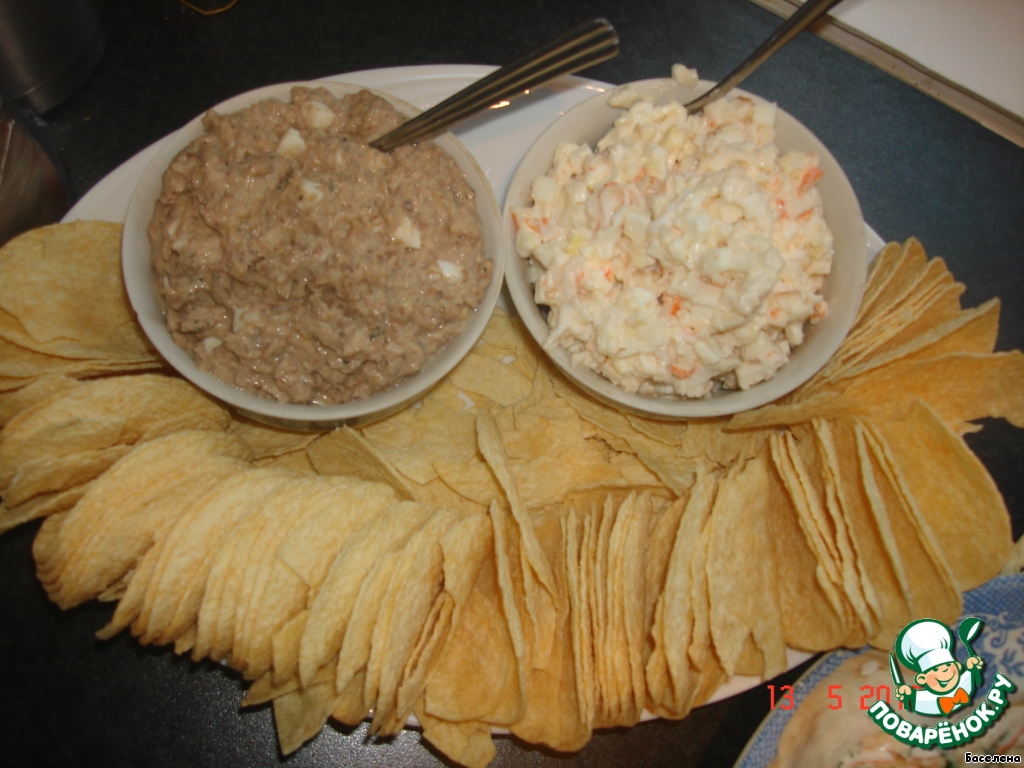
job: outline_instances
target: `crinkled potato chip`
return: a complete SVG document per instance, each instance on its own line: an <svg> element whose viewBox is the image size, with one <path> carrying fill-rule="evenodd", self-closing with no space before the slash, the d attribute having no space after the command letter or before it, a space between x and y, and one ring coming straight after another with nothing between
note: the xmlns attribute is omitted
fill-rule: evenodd
<svg viewBox="0 0 1024 768"><path fill-rule="evenodd" d="M371 482L379 482L391 486L402 499L412 499L412 493L407 483L396 471L392 464L358 432L348 427L342 427L320 437L308 446L307 452L312 463L317 472L324 475L350 476Z"/></svg>
<svg viewBox="0 0 1024 768"><path fill-rule="evenodd" d="M907 491L915 499L924 524L933 531L943 556L948 562L959 591L973 589L998 574L1000 564L1008 555L1013 542L1008 510L998 489L982 463L934 410L922 401L916 401L903 420L879 423L878 430L885 441L907 487ZM943 456L942 464L936 462L935 456Z"/></svg>
<svg viewBox="0 0 1024 768"><path fill-rule="evenodd" d="M309 608L309 614L301 643L299 662L300 677L304 682L308 681L341 650L362 583L387 553L399 551L413 534L427 522L434 510L412 502L396 502L364 524L350 536L335 557L320 589Z"/></svg>
<svg viewBox="0 0 1024 768"><path fill-rule="evenodd" d="M63 357L137 360L158 358L138 326L126 298L120 266L122 225L96 221L77 221L66 224L57 224L28 231L0 247L0 308L19 322L34 350Z"/></svg>

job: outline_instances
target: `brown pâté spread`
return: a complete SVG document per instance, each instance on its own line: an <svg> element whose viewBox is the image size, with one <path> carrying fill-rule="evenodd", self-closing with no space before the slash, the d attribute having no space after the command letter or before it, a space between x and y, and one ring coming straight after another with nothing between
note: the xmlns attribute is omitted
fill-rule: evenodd
<svg viewBox="0 0 1024 768"><path fill-rule="evenodd" d="M482 229L476 210L475 195L453 158L430 141L384 153L367 145L406 119L389 102L367 91L337 98L325 88L295 87L289 104L272 98L231 114L207 113L203 118L204 132L174 159L166 172L149 231L153 261L171 335L201 369L244 390L284 402L335 404L366 398L417 371L436 351L458 334L489 286L493 263L484 257Z"/></svg>

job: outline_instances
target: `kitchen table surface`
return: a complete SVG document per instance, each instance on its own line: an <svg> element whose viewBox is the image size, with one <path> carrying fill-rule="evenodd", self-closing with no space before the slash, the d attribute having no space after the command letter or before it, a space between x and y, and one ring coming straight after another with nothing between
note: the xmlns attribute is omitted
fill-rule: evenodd
<svg viewBox="0 0 1024 768"><path fill-rule="evenodd" d="M673 63L685 63L710 80L722 77L778 25L780 18L749 0L564 0L492 4L466 0L347 2L324 0L242 0L218 15L203 15L175 0L106 3L107 47L96 71L74 95L40 119L67 171L74 199L81 197L125 161L204 110L237 93L274 82L315 79L361 70L420 65L499 65L582 20L604 15L622 37L619 57L580 74L610 84L668 75ZM386 741L368 738L365 725L352 729L330 726L287 760L279 756L270 706L240 711L244 687L238 676L213 663L195 664L166 650L142 647L126 634L102 643L93 635L110 617L111 606L93 602L65 613L50 604L35 577L30 547L38 525L29 523L0 537L0 760L5 766L221 766L435 765L447 762L411 729ZM815 132L843 165L860 199L866 221L885 241L918 237L930 256L941 256L966 288L962 303L973 307L995 296L1003 300L999 350L1024 347L1024 149L813 34L804 33L747 80L742 87L776 102ZM597 734L578 754L561 755L507 738L498 739L495 766L732 765L770 708L771 690L795 680L806 664L773 681L697 710L680 722L658 720ZM1019 429L994 421L966 439L994 476L1013 515L1015 538L1024 531L1024 446Z"/></svg>

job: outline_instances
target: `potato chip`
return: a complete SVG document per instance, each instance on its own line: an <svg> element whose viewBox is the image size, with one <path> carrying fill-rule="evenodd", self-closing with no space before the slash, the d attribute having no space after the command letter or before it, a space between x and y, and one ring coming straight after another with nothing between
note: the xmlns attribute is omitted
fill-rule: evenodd
<svg viewBox="0 0 1024 768"><path fill-rule="evenodd" d="M339 522L334 512L339 506L357 510L343 522L352 530L382 511L393 496L386 487L351 478L297 476L294 483L285 484L273 494L262 508L269 519L253 549L261 554L260 559L250 558L245 577L245 583L239 608L244 620L233 644L233 663L241 663L248 678L261 676L271 665L271 639L275 632L294 615L307 606L307 596L311 600L310 581L317 587L327 575L326 556L318 563L302 562L293 567L280 556L286 544L294 546L293 535L315 520ZM325 544L335 543L334 553L340 551L342 542L336 537L324 536ZM389 492L386 497L379 494L380 487Z"/></svg>
<svg viewBox="0 0 1024 768"><path fill-rule="evenodd" d="M206 582L218 548L238 521L252 510L259 501L284 482L288 476L285 472L251 468L228 477L209 494L178 518L172 528L167 531L156 575L144 599L139 626L134 631L146 643L163 644L176 641L197 622L206 587Z"/></svg>
<svg viewBox="0 0 1024 768"><path fill-rule="evenodd" d="M694 550L690 567L691 577L691 601L693 613L693 624L692 637L687 654L695 672L692 684L693 689L691 706L698 706L708 699L728 677L714 646L711 630L711 597L709 589L708 561L709 555L710 529L705 525Z"/></svg>
<svg viewBox="0 0 1024 768"><path fill-rule="evenodd" d="M1019 351L992 354L954 353L924 360L898 361L858 379L844 390L845 396L871 405L873 419L880 421L900 418L918 398L926 402L956 431L961 434L968 429L968 422L989 417L1005 418L1018 427L1024 426L1024 401L1019 394L1024 388L1024 355Z"/></svg>
<svg viewBox="0 0 1024 768"><path fill-rule="evenodd" d="M643 712L646 698L645 665L645 647L647 635L646 604L635 596L642 595L646 584L648 539L652 513L652 501L649 493L641 493L635 500L628 524L622 534L620 573L616 583L618 593L617 597L622 607L622 628L629 664L628 669L630 678L627 684L632 698L626 723L634 719L638 722Z"/></svg>
<svg viewBox="0 0 1024 768"><path fill-rule="evenodd" d="M534 616L540 614L540 606L527 606L526 581L532 577L529 565L514 517L504 506L493 500L489 508L492 525L497 581L500 597L500 603L509 632L517 664L516 669L519 687L524 695L531 654L535 644Z"/></svg>
<svg viewBox="0 0 1024 768"><path fill-rule="evenodd" d="M787 646L806 651L820 651L842 646L849 631L847 613L839 589L820 560L822 553L814 541L816 534L807 530L808 520L797 509L792 493L801 493L798 479L791 477L786 483L781 474L793 472L785 451L784 440L777 438L772 440L772 466L765 476L766 485L763 492L772 502L766 511L766 523L774 551L774 563L781 615L785 617L783 632Z"/></svg>
<svg viewBox="0 0 1024 768"><path fill-rule="evenodd" d="M443 555L439 540L457 520L456 514L439 510L407 544L383 600L381 614L374 628L371 652L367 662L367 680L363 690L367 700L376 700L370 732L394 733L400 730L408 713L397 713L398 690L407 663L443 586Z"/></svg>
<svg viewBox="0 0 1024 768"><path fill-rule="evenodd" d="M258 502L254 507L248 509L214 553L212 562L204 585L200 607L196 619L196 640L190 652L194 661L207 657L215 661L223 661L230 651L230 643L235 613L235 600L239 587L239 574L235 564L244 560L248 555L245 539L253 536L251 520L255 518L257 524L264 521L260 515L253 513L260 507Z"/></svg>
<svg viewBox="0 0 1024 768"><path fill-rule="evenodd" d="M508 364L475 350L464 358L448 376L449 381L456 387L465 391L481 395L502 406L508 407L527 397L531 390L531 382Z"/></svg>
<svg viewBox="0 0 1024 768"><path fill-rule="evenodd" d="M430 672L423 693L423 703L415 709L422 725L425 716L452 723L483 722L499 726L506 726L519 720L524 712L523 690L520 680L522 639L513 640L512 631L518 616L504 612L496 558L487 558L458 616L454 618L451 631Z"/></svg>
<svg viewBox="0 0 1024 768"><path fill-rule="evenodd" d="M0 485L8 487L17 473L25 471L25 464L42 461L57 463L63 458L72 457L82 452L95 452L117 446L125 424L124 417L109 415L59 421L33 427L30 432L18 434L17 423L9 430L5 429L3 435L9 438L5 440L0 437Z"/></svg>
<svg viewBox="0 0 1024 768"><path fill-rule="evenodd" d="M34 382L15 391L0 396L0 427L5 426L15 415L51 397L70 390L79 385L79 380L58 373L38 377Z"/></svg>
<svg viewBox="0 0 1024 768"><path fill-rule="evenodd" d="M38 495L29 500L17 505L9 505L5 502L0 502L0 535L17 526L27 522L69 510L79 501L89 487L90 483L86 483L70 487L64 490Z"/></svg>
<svg viewBox="0 0 1024 768"><path fill-rule="evenodd" d="M286 757L319 733L334 709L337 695L331 682L324 682L295 690L274 698L273 702L274 716L280 750Z"/></svg>
<svg viewBox="0 0 1024 768"><path fill-rule="evenodd" d="M695 480L693 463L680 460L681 452L675 448L648 436L635 429L626 416L614 409L599 403L566 383L556 379L554 383L556 393L571 404L573 408L583 419L625 442L643 464L677 495L681 495L687 491Z"/></svg>
<svg viewBox="0 0 1024 768"><path fill-rule="evenodd" d="M301 639L308 616L308 609L303 609L293 617L274 634L271 640L272 664L272 670L268 674L273 685L278 686L293 680L298 684L298 668Z"/></svg>
<svg viewBox="0 0 1024 768"><path fill-rule="evenodd" d="M144 357L140 359L121 360L117 359L77 359L61 358L30 350L11 343L0 336L0 393L10 393L33 384L39 379L55 375L84 379L117 374L145 371L155 371L164 368L163 358Z"/></svg>
<svg viewBox="0 0 1024 768"><path fill-rule="evenodd" d="M400 497L407 500L412 499L412 493L406 481L398 474L393 466L361 434L349 427L342 427L319 438L308 446L307 451L310 459L317 472L324 475L348 476L372 482L383 483L392 487Z"/></svg>
<svg viewBox="0 0 1024 768"><path fill-rule="evenodd" d="M1009 512L996 485L981 462L933 409L921 401L917 401L902 420L877 424L878 433L883 437L908 493L913 497L923 522L935 535L938 547L951 568L957 588L962 592L979 586L997 574L1001 563L1008 555L1013 542ZM935 456L944 457L941 464L936 463Z"/></svg>
<svg viewBox="0 0 1024 768"><path fill-rule="evenodd" d="M366 670L361 670L345 689L338 693L330 717L348 726L356 726L369 715L372 702L367 702L364 696ZM333 669L328 668L327 672L332 673Z"/></svg>
<svg viewBox="0 0 1024 768"><path fill-rule="evenodd" d="M135 448L95 481L61 526L56 549L46 561L37 561L37 571L53 601L65 608L89 600L126 572L151 543L153 533L167 517L166 504L178 489L184 489L197 475L207 472L230 473L252 456L243 442L224 433L209 431L185 431L154 440Z"/></svg>
<svg viewBox="0 0 1024 768"><path fill-rule="evenodd" d="M778 428L807 423L817 419L834 419L846 416L866 415L869 407L861 402L844 396L836 392L824 391L802 400L790 401L784 399L758 408L736 414L722 425L723 430L729 432L770 428Z"/></svg>
<svg viewBox="0 0 1024 768"><path fill-rule="evenodd" d="M906 579L906 597L912 616L929 616L945 622L952 622L962 611L962 600L947 562L937 549L933 538L924 527L920 512L913 498L907 494L898 471L887 449L868 427L862 430L861 455L862 472L869 498L876 507L885 509L892 529L892 539L897 549L897 555L902 561ZM890 647L895 638L881 636L871 641L881 647Z"/></svg>
<svg viewBox="0 0 1024 768"><path fill-rule="evenodd" d="M646 664L646 682L651 709L656 713L671 717L682 717L689 711L691 698L694 691L689 650L693 629L693 617L691 575L691 556L709 515L717 486L714 476L701 473L686 503L672 540L671 552L664 575L664 582L655 606L651 630L652 648Z"/></svg>
<svg viewBox="0 0 1024 768"><path fill-rule="evenodd" d="M210 654L215 660L227 659L230 666L251 678L259 675L249 675L250 654L248 646L249 631L254 618L252 599L254 594L262 594L281 537L291 522L301 523L306 514L319 509L318 505L330 492L330 487L319 478L294 473L261 499L237 525L231 535L232 557L222 561L226 574L220 608L215 618ZM295 607L296 612L301 609L300 605Z"/></svg>
<svg viewBox="0 0 1024 768"><path fill-rule="evenodd" d="M560 580L563 572L562 512L545 516L537 525L538 537L551 565L556 581L556 596L553 608L557 617L552 635L552 644L545 650L531 654L525 677L525 710L521 719L509 727L513 734L530 742L542 744L557 750L577 750L589 739L591 728L584 720L583 708L577 695L576 670L571 647L572 632L567 615L568 601L565 584Z"/></svg>
<svg viewBox="0 0 1024 768"><path fill-rule="evenodd" d="M149 627L137 619L145 607L147 593L151 590L154 579L161 574L162 555L177 521L206 499L234 475L242 474L248 467L246 463L230 458L209 458L202 468L186 481L172 483L142 502L133 514L133 519L125 522L117 532L103 538L106 545L119 550L119 558L110 558L116 563L122 556L127 560L127 552L137 551L133 574L110 622L99 634L100 638L109 637L135 621L133 629L137 635L146 635ZM146 517L151 518L139 526L138 521ZM151 527L149 531L139 530L147 524Z"/></svg>
<svg viewBox="0 0 1024 768"><path fill-rule="evenodd" d="M838 454L839 447L836 442L831 423L818 418L812 425L815 438L815 446L820 458L820 470L824 477L827 508L832 518L842 565L843 583L847 597L858 619L869 637L876 632L880 605L869 574L872 564L864 559L857 545L856 539L850 529L849 513L845 505L848 500L844 490L851 479L841 472L842 462ZM863 643L864 639L852 633L846 639L847 644Z"/></svg>
<svg viewBox="0 0 1024 768"><path fill-rule="evenodd" d="M323 508L291 529L276 551L276 557L289 566L308 585L311 596L315 596L326 577L334 557L342 548L350 536L364 524L399 500L393 488L384 484L344 478L342 483L334 483L332 494Z"/></svg>
<svg viewBox="0 0 1024 768"><path fill-rule="evenodd" d="M837 548L831 538L826 516L821 504L821 499L809 490L810 482L807 470L795 445L796 439L791 432L773 435L771 439L771 453L773 461L787 489L807 544L813 553L817 566L822 572L822 577L819 581L836 612L844 620L845 631L849 631L850 607L843 592Z"/></svg>
<svg viewBox="0 0 1024 768"><path fill-rule="evenodd" d="M594 520L586 555L590 562L587 582L591 607L590 613L593 624L593 639L595 698L594 728L613 726L618 721L620 703L617 690L612 682L616 660L609 655L619 652L612 645L610 638L611 630L610 617L612 610L607 589L610 537L617 506L611 496L606 496L602 506L593 508L591 514Z"/></svg>
<svg viewBox="0 0 1024 768"><path fill-rule="evenodd" d="M319 474L310 460L307 452L303 447L282 454L267 456L254 460L253 464L257 467L282 469L299 474L314 475Z"/></svg>
<svg viewBox="0 0 1024 768"><path fill-rule="evenodd" d="M0 251L0 307L20 323L27 335L26 341L50 354L69 357L112 359L159 359L139 329L126 297L120 267L121 225L98 221L78 221L33 229L8 242Z"/></svg>
<svg viewBox="0 0 1024 768"><path fill-rule="evenodd" d="M257 706L269 702L286 694L300 689L301 687L297 678L287 680L281 684L274 684L270 674L266 674L251 682L241 705L243 707ZM334 668L332 664L321 670L307 687L329 684L334 678Z"/></svg>
<svg viewBox="0 0 1024 768"><path fill-rule="evenodd" d="M374 634L390 583L401 558L401 551L389 551L379 558L362 581L352 607L350 620L347 624L336 657L335 689L342 690L348 686L359 672L368 673L367 666L371 654ZM374 700L376 691L372 691L373 696L367 696L367 682L364 676L364 699Z"/></svg>
<svg viewBox="0 0 1024 768"><path fill-rule="evenodd" d="M866 568L862 576L866 591L874 596L874 610L878 624L875 635L869 641L876 644L893 637L913 618L908 596L910 592L906 567L898 548L888 510L881 502L875 489L874 470L870 462L862 423L856 419L842 419L830 423L834 452L835 471L841 479L839 494L845 520L855 549Z"/></svg>
<svg viewBox="0 0 1024 768"><path fill-rule="evenodd" d="M517 486L513 478L499 431L493 417L485 410L477 415L477 433L480 450L504 491L514 518L518 526L524 553L532 573L551 596L555 595L554 578L551 568L539 546L529 515L523 503ZM531 612L537 608L533 605Z"/></svg>
<svg viewBox="0 0 1024 768"><path fill-rule="evenodd" d="M659 487L661 482L633 456L613 457L607 446L587 437L585 423L564 399L554 395L548 375L542 374L535 378L530 397L518 403L500 424L496 419L509 465L509 469L524 506L531 509L558 504L575 490L622 488L628 491L638 487ZM444 480L463 494L471 494L477 503L487 503L500 489L495 485L493 473L476 458L457 467L439 461L435 467Z"/></svg>
<svg viewBox="0 0 1024 768"><path fill-rule="evenodd" d="M866 361L850 368L829 381L834 386L836 382L856 378L896 361L910 362L957 353L991 354L994 350L998 328L1000 304L996 298L974 309L962 311L943 323L913 332L909 329L905 332L908 337L906 341L898 346L883 345Z"/></svg>
<svg viewBox="0 0 1024 768"><path fill-rule="evenodd" d="M842 369L849 366L848 356L870 336L875 325L884 321L888 314L907 295L918 286L927 267L927 257L919 242L912 239L902 244L891 243L884 247L871 263L867 281L857 316L847 338L830 360L818 373L790 395L790 399L801 400L820 390Z"/></svg>
<svg viewBox="0 0 1024 768"><path fill-rule="evenodd" d="M820 420L815 420L806 439L799 441L797 445L803 456L803 465L807 470L808 489L816 495L820 507L826 514L829 534L839 572L840 584L853 616L846 641L850 645L862 645L867 638L874 634L877 617L874 611L874 597L871 593L870 583L864 580L864 566L857 558L839 498L839 479L837 471L831 432L827 423Z"/></svg>
<svg viewBox="0 0 1024 768"><path fill-rule="evenodd" d="M515 353L521 344L528 338L523 329L517 327L518 316L513 317L499 304L495 308L481 336L481 342L498 349L504 350L508 353Z"/></svg>
<svg viewBox="0 0 1024 768"><path fill-rule="evenodd" d="M96 478L131 450L129 445L115 445L103 449L81 451L66 457L46 457L20 462L13 476L2 493L5 503L13 507L20 505L37 496L61 492L70 488L80 486Z"/></svg>
<svg viewBox="0 0 1024 768"><path fill-rule="evenodd" d="M473 500L457 492L442 479L438 477L424 485L413 484L412 491L416 502L439 509L447 509L469 515L476 515L486 513L486 505Z"/></svg>
<svg viewBox="0 0 1024 768"><path fill-rule="evenodd" d="M389 552L399 551L407 541L432 515L434 510L412 502L396 502L352 533L334 559L321 588L312 602L300 649L300 676L305 683L341 649L360 587L379 559Z"/></svg>
<svg viewBox="0 0 1024 768"><path fill-rule="evenodd" d="M583 525L581 512L574 505L561 517L562 535L564 550L562 561L567 604L569 638L565 641L571 649L576 706L578 710L581 727L588 733L592 731L594 719L594 682L592 656L592 630L590 618L590 608L586 583L586 562L583 556Z"/></svg>
<svg viewBox="0 0 1024 768"><path fill-rule="evenodd" d="M743 646L749 638L756 647L759 657L759 671L764 680L774 677L787 669L782 622L771 566L772 557L764 510L771 502L765 496L750 493L748 488L761 489L766 484L767 462L761 458L754 458L742 465L737 464L720 486L707 524L710 535L707 566L708 586L711 607L710 624L715 650L727 674L732 675L738 667Z"/></svg>
<svg viewBox="0 0 1024 768"><path fill-rule="evenodd" d="M486 768L495 757L496 750L488 725L478 722L451 722L431 716L425 712L416 714L423 729L423 737L446 756L460 765L470 768Z"/></svg>
<svg viewBox="0 0 1024 768"><path fill-rule="evenodd" d="M403 475L418 484L427 484L438 477L432 463L441 460L455 462L467 461L476 456L475 412L459 395L459 390L447 381L441 381L420 402L390 417L361 428L361 435Z"/></svg>
<svg viewBox="0 0 1024 768"><path fill-rule="evenodd" d="M17 504L34 494L54 491L82 483L97 476L127 451L126 446L174 432L195 429L222 430L228 425L229 414L189 384L171 377L144 374L136 376L123 376L87 382L69 389L63 387L12 417L0 434L0 490L10 504ZM19 482L12 486L19 472Z"/></svg>
<svg viewBox="0 0 1024 768"><path fill-rule="evenodd" d="M559 626L558 642L548 664L542 669L533 668L528 672L526 690L526 706L523 717L508 728L512 734L533 744L541 744L559 751L575 751L581 749L591 737L591 730L582 719L576 694L575 669L572 656L571 645L567 642L568 624L562 621Z"/></svg>
<svg viewBox="0 0 1024 768"><path fill-rule="evenodd" d="M277 457L304 449L319 436L315 433L307 432L296 432L256 422L246 418L234 416L230 424L230 431L244 440L253 448L254 458L258 460L270 457Z"/></svg>
<svg viewBox="0 0 1024 768"><path fill-rule="evenodd" d="M662 509L654 511L649 534L646 555L645 586L643 592L645 596L645 626L651 628L657 603L663 591L676 535L689 498L688 493L686 496L676 499Z"/></svg>
<svg viewBox="0 0 1024 768"><path fill-rule="evenodd" d="M393 735L404 728L418 701L422 699L423 692L438 655L450 633L456 607L455 601L448 592L443 592L434 603L413 649L401 674L401 680L395 696L395 710L389 728L381 727L380 732L384 735Z"/></svg>
<svg viewBox="0 0 1024 768"><path fill-rule="evenodd" d="M959 309L959 298L965 286L955 282L941 259L932 259L927 264L915 285L890 310L873 316L870 322L853 328L837 352L825 367L829 375L834 375L876 354L899 345L915 332L921 332L954 317Z"/></svg>
<svg viewBox="0 0 1024 768"><path fill-rule="evenodd" d="M926 255L919 241L909 240L903 244L892 242L886 244L870 263L867 282L854 325L862 325L872 316L891 304L891 300L882 300L883 296L906 290L905 286L913 281L913 276L925 267Z"/></svg>

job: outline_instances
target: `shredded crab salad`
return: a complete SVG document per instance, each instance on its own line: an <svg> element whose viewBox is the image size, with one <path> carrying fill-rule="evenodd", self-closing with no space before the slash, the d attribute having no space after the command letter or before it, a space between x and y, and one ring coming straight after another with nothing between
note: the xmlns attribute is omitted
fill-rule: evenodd
<svg viewBox="0 0 1024 768"><path fill-rule="evenodd" d="M566 348L573 366L594 370L625 390L653 396L706 397L721 389L746 389L773 376L803 340L805 325L820 320L829 310L820 290L832 264L833 241L815 184L821 175L816 154L791 150L782 156L774 142L776 105L739 95L725 96L691 117L677 102L661 106L627 86L614 91L608 103L627 109L595 147L566 143L557 148L551 170L531 184L532 206L514 209L517 253L528 260L537 303L548 307L548 348ZM696 71L677 65L672 72L677 82L697 84Z"/></svg>

